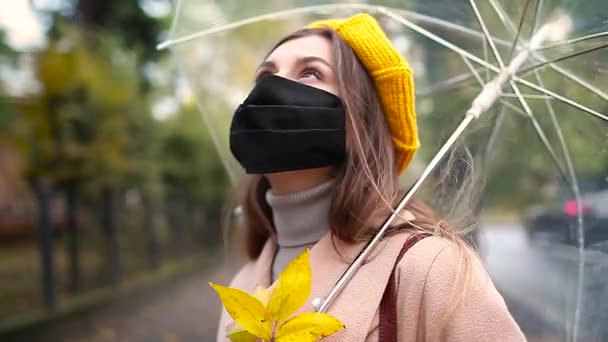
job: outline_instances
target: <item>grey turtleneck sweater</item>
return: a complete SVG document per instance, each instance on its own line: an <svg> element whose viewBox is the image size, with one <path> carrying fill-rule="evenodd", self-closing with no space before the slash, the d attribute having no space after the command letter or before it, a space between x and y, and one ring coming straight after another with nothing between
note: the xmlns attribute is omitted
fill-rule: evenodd
<svg viewBox="0 0 608 342"><path fill-rule="evenodd" d="M276 229L278 246L272 269L272 280L274 281L281 272L292 260L306 249L310 248L320 240L329 230L329 212L335 181L334 179L302 192L283 195L273 195L271 188L266 194L266 200L272 209L274 224Z"/></svg>

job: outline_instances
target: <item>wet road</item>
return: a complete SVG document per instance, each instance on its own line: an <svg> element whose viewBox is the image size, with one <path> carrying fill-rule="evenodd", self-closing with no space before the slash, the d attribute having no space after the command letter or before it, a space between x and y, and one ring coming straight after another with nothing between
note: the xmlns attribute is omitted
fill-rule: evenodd
<svg viewBox="0 0 608 342"><path fill-rule="evenodd" d="M521 226L512 224L486 226L480 232L480 252L495 283L505 298L513 314L531 340L566 341L572 332L577 305L577 297L579 268L579 252L576 247L557 243L543 237L530 241ZM599 341L608 340L608 250L605 245L586 249L584 253L585 260L583 278L577 341Z"/></svg>
<svg viewBox="0 0 608 342"><path fill-rule="evenodd" d="M84 312L75 314L35 329L22 332L13 336L0 337L1 342L81 342L172 342L211 341L215 340L219 318L220 302L207 282L212 281L222 284L227 284L238 269L237 263L225 263L219 262L212 267L203 268L193 274L183 276L157 288L145 290L135 294L112 301L109 305L99 305Z"/></svg>

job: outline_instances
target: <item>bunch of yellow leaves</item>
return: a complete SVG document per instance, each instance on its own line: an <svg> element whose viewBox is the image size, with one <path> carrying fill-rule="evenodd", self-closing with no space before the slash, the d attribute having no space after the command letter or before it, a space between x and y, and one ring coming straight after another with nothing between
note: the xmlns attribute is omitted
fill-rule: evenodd
<svg viewBox="0 0 608 342"><path fill-rule="evenodd" d="M237 324L229 331L228 338L234 342L252 342L261 338L264 341L286 342L299 341L314 341L320 338L328 336L344 328L343 324L335 318L327 314L321 313L305 313L289 318L295 311L303 305L310 295L311 283L311 273L308 249L289 264L269 288L257 287L252 295L240 290L209 283L217 292L227 311Z"/></svg>

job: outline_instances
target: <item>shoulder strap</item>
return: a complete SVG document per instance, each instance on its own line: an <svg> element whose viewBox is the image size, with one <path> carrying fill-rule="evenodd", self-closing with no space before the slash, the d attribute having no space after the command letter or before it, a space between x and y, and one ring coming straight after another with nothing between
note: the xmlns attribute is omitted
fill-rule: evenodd
<svg viewBox="0 0 608 342"><path fill-rule="evenodd" d="M429 235L424 233L414 233L405 242L400 251L396 260L388 283L380 303L379 330L379 342L397 342L397 292L395 271L404 254L416 243Z"/></svg>

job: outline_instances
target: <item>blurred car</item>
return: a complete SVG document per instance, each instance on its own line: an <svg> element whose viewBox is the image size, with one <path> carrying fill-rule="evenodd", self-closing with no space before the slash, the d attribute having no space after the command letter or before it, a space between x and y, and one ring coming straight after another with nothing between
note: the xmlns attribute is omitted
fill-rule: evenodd
<svg viewBox="0 0 608 342"><path fill-rule="evenodd" d="M578 218L579 208L576 200L572 199L568 199L562 203L561 207L555 207L549 208L541 206L536 206L532 207L524 224L530 239L533 240L543 237L568 244L577 245ZM581 208L585 241L585 245L590 245L608 240L608 189L598 191L584 194L581 200Z"/></svg>

